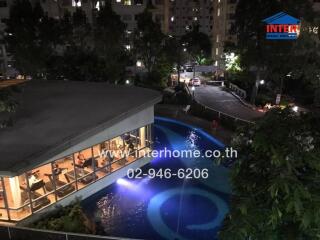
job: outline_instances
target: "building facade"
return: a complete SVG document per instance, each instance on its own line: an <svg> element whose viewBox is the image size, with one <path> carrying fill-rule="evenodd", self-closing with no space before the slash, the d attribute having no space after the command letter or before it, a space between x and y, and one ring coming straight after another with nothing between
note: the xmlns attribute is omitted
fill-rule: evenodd
<svg viewBox="0 0 320 240"><path fill-rule="evenodd" d="M214 8L213 6L214 11L213 15L214 21L212 36L212 41L213 45L212 54L215 66L224 69L224 46L225 42L229 42L236 43L236 35L232 33L232 26L235 20L235 13L237 4L237 0L215 0L214 3Z"/></svg>
<svg viewBox="0 0 320 240"><path fill-rule="evenodd" d="M168 21L169 28L168 33L174 36L179 36L183 35L192 29L193 25L199 25L199 30L204 33L211 37L213 29L213 9L214 1L210 0L200 0L196 1L192 0L193 1L185 0L169 0L169 17Z"/></svg>

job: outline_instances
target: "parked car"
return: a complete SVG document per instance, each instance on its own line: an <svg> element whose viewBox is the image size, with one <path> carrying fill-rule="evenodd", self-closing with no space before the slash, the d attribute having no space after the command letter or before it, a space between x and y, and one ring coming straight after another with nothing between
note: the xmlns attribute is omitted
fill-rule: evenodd
<svg viewBox="0 0 320 240"><path fill-rule="evenodd" d="M186 66L186 72L193 72L193 67L191 66Z"/></svg>
<svg viewBox="0 0 320 240"><path fill-rule="evenodd" d="M191 80L190 78L189 85L192 86L200 86L201 84L201 80L198 78L192 78Z"/></svg>

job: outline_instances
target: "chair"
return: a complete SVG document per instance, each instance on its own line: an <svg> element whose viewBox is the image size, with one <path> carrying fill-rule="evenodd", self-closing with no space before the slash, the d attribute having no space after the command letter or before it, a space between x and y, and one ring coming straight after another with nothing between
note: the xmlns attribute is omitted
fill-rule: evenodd
<svg viewBox="0 0 320 240"><path fill-rule="evenodd" d="M57 188L56 192L57 196L61 198L75 191L75 187L72 185L66 185L68 184L56 178L55 180L56 188ZM49 182L45 183L45 187L48 192L50 192L54 191L54 180L52 176L52 174L44 174L49 178Z"/></svg>
<svg viewBox="0 0 320 240"><path fill-rule="evenodd" d="M96 176L85 170L82 170L82 174L81 175L79 171L72 170L64 174L66 179L68 182L69 183L73 181L75 181L75 172L76 174L77 179L81 179L79 181L84 184L88 184L92 182L95 178ZM84 177L82 176L87 175L89 176Z"/></svg>
<svg viewBox="0 0 320 240"><path fill-rule="evenodd" d="M32 200L32 207L34 211L36 211L50 204L52 202L47 198L49 197L42 197L42 195L35 191L31 191L31 188L30 191L30 195ZM23 204L26 204L30 202L30 201L27 189L21 186L20 187L21 191L22 189L21 196L21 197Z"/></svg>

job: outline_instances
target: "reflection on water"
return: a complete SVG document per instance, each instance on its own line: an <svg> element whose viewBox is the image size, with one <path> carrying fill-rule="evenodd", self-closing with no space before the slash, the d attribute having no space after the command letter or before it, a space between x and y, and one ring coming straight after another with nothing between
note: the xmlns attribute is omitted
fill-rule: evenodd
<svg viewBox="0 0 320 240"><path fill-rule="evenodd" d="M196 133L195 131L190 131L188 135L186 140L186 144L187 148L192 149L197 149L197 143L200 138Z"/></svg>
<svg viewBox="0 0 320 240"><path fill-rule="evenodd" d="M99 220L99 224L103 229L106 234L118 235L119 231L121 233L124 228L126 231L130 231L134 230L135 226L143 222L144 218L144 212L146 208L147 202L141 199L137 199L129 198L123 194L119 193L110 193L103 197L96 203L97 209L95 216L95 218Z"/></svg>
<svg viewBox="0 0 320 240"><path fill-rule="evenodd" d="M103 230L100 234L110 236L151 240L215 240L220 224L228 210L228 199L231 188L228 183L228 170L223 167L214 165L212 159L198 158L173 158L152 160L152 163L144 168L145 174L149 168L160 169L169 169L176 171L181 168L196 168L209 170L209 179L191 179L187 181L178 178L162 179L158 178L152 179L145 178L137 180L121 179L101 192L84 201L85 207L95 220L98 226ZM203 151L207 149L217 149L217 144L209 136L199 130L163 121L157 121L155 126L156 144L156 149L160 150L166 147L171 150L196 149Z"/></svg>
<svg viewBox="0 0 320 240"><path fill-rule="evenodd" d="M103 225L110 223L110 225L112 225L112 221L117 219L121 214L119 203L120 197L118 196L116 196L112 193L108 194L108 195L97 202L98 214L97 218L98 217Z"/></svg>

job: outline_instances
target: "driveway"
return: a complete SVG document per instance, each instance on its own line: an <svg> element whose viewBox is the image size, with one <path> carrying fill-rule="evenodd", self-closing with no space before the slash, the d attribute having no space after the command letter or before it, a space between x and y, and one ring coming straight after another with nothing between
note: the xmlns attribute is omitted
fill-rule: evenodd
<svg viewBox="0 0 320 240"><path fill-rule="evenodd" d="M254 110L244 105L235 97L231 94L227 92L222 90L221 87L211 86L208 85L206 86L203 85L195 88L195 100L199 103L213 109L244 120L251 121L264 115L264 113Z"/></svg>

